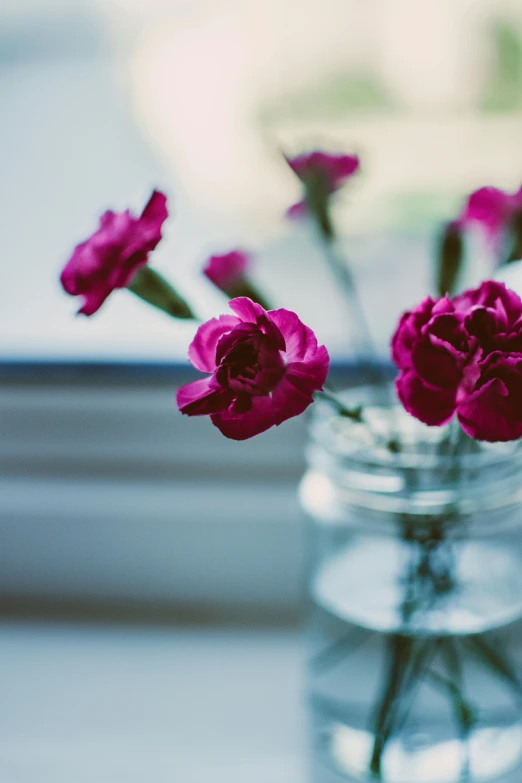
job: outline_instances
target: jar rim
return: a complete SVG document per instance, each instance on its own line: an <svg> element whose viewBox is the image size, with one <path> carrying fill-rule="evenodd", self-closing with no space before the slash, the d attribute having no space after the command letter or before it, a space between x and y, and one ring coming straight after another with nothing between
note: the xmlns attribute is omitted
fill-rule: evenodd
<svg viewBox="0 0 522 783"><path fill-rule="evenodd" d="M456 452L454 440L450 436L460 429L455 420L443 426L428 426L408 414L399 402L392 398L393 405L371 403L364 406L365 422L357 422L341 414L326 401L320 400L313 410L310 431L312 439L338 458L356 459L361 464L399 469L412 469L427 468L452 470L457 462L466 469L481 468L522 457L522 440L491 443L468 438L462 430L461 449ZM346 406L352 408L360 406L362 400L370 398L374 387L362 386L344 390L336 393Z"/></svg>
<svg viewBox="0 0 522 783"><path fill-rule="evenodd" d="M321 402L315 409L311 423L307 457L311 487L319 487L313 476L322 476L329 485L328 495L331 520L343 522L348 509L361 508L371 515L411 516L428 523L431 518L458 520L474 518L478 521L495 518L495 528L503 522L497 514L522 503L522 442L483 444L466 437L469 454L454 450L444 454L443 447L451 429L428 427L414 419L400 406L371 405L365 407L365 417L370 413L372 426L380 436L378 442L365 425L344 417L329 404ZM369 387L344 391L341 396L347 406L360 405ZM403 439L398 453L386 447L386 438L391 433L390 414Z"/></svg>

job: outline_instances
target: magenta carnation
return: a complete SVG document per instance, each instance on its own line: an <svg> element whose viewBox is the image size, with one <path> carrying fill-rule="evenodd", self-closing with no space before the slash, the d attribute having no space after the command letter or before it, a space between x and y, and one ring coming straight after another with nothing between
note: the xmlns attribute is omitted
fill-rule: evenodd
<svg viewBox="0 0 522 783"><path fill-rule="evenodd" d="M177 394L177 403L181 412L187 415L210 415L212 422L226 437L236 440L247 439L302 413L313 401L313 392L321 390L329 369L329 358L326 348L318 345L313 331L302 323L296 314L284 309L267 311L245 296L231 301L229 305L235 315L225 315L207 322L199 328L189 350L189 357L194 367L208 376L180 388Z"/></svg>
<svg viewBox="0 0 522 783"><path fill-rule="evenodd" d="M459 404L459 420L466 433L475 438L487 441L507 441L516 440L522 437L522 353L510 353L494 352L483 362L479 378L472 393Z"/></svg>
<svg viewBox="0 0 522 783"><path fill-rule="evenodd" d="M147 263L148 255L157 245L161 239L161 227L168 215L165 195L154 190L140 217L133 217L128 209L122 213L106 212L101 216L99 229L87 240L76 246L61 275L61 283L67 293L84 298L79 312L89 316L95 313L114 289L123 288L130 284L136 272Z"/></svg>
<svg viewBox="0 0 522 783"><path fill-rule="evenodd" d="M251 260L247 253L240 250L235 250L225 254L211 256L204 267L203 272L208 279L217 287L226 293L244 279L251 264Z"/></svg>
<svg viewBox="0 0 522 783"><path fill-rule="evenodd" d="M396 384L399 399L410 414L429 425L443 425L457 415L464 430L475 439L492 441L511 440L522 436L522 405L516 403L517 395L522 389L522 300L501 283L486 281L479 288L465 292L452 300L447 297L436 300L427 298L414 310L403 315L392 340L392 357L400 371Z"/></svg>
<svg viewBox="0 0 522 783"><path fill-rule="evenodd" d="M478 224L483 228L489 240L496 245L509 225L514 213L522 208L522 188L513 194L507 193L497 188L488 186L479 189L470 195L461 215L461 223L465 225Z"/></svg>
<svg viewBox="0 0 522 783"><path fill-rule="evenodd" d="M294 157L286 159L290 167L307 188L311 186L319 186L326 196L330 195L342 188L346 181L358 171L360 164L358 156L343 154L330 154L317 150L298 155ZM291 217L300 217L307 211L306 198L290 207L287 214Z"/></svg>

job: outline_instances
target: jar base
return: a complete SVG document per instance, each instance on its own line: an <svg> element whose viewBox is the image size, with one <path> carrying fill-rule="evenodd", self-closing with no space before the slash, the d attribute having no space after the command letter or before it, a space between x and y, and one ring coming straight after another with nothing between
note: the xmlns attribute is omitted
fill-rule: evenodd
<svg viewBox="0 0 522 783"><path fill-rule="evenodd" d="M411 730L390 741L382 759L381 776L372 775L369 771L374 738L371 732L348 725L338 720L325 718L324 705L321 713L313 716L316 740L316 753L313 783L338 783L349 781L356 783L451 783L486 783L491 780L500 783L519 783L521 779L520 762L522 755L522 722L506 726L492 723L473 730L466 744L457 738L444 735L444 725L437 731L436 725L429 730ZM469 775L463 776L463 760L466 753Z"/></svg>

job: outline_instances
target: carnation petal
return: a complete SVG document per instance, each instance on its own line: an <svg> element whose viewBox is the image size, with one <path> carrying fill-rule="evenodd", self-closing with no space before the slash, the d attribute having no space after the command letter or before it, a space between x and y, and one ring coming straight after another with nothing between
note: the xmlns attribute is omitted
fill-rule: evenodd
<svg viewBox="0 0 522 783"><path fill-rule="evenodd" d="M285 377L290 377L293 383L304 392L310 393L321 390L328 374L329 368L329 356L325 346L319 346L313 358L304 362L294 362L288 365L286 370Z"/></svg>
<svg viewBox="0 0 522 783"><path fill-rule="evenodd" d="M154 190L149 199L142 212L140 220L152 223L161 228L161 226L168 216L167 203L167 199L165 195L159 191Z"/></svg>
<svg viewBox="0 0 522 783"><path fill-rule="evenodd" d="M297 176L304 182L311 176L322 175L325 179L329 192L333 192L339 189L349 177L353 175L359 168L360 162L358 156L341 153L328 153L321 150L312 150L293 157L286 157L287 162Z"/></svg>
<svg viewBox="0 0 522 783"><path fill-rule="evenodd" d="M248 297L237 297L229 302L229 307L242 321L246 322L257 323L258 319L266 316L266 311L258 304L254 302Z"/></svg>
<svg viewBox="0 0 522 783"><path fill-rule="evenodd" d="M281 423L287 419L301 414L313 401L313 392L321 390L328 374L329 366L329 356L325 346L319 346L313 358L305 362L295 362L288 365L285 373L273 391L272 397L277 423Z"/></svg>
<svg viewBox="0 0 522 783"><path fill-rule="evenodd" d="M307 358L312 358L317 350L317 340L314 333L309 327L305 326L299 318L294 312L284 309L269 311L269 317L276 325L279 329L283 337L286 344L286 358L288 363L302 361L306 361Z"/></svg>
<svg viewBox="0 0 522 783"><path fill-rule="evenodd" d="M306 217L308 213L308 209L305 201L300 201L287 208L286 215L289 219L299 221Z"/></svg>
<svg viewBox="0 0 522 783"><path fill-rule="evenodd" d="M480 366L482 372L475 390L459 403L458 412L459 422L468 435L477 439L492 442L516 440L522 436L522 407L520 403L522 396L522 354L497 351L489 356Z"/></svg>
<svg viewBox="0 0 522 783"><path fill-rule="evenodd" d="M492 379L472 395L463 404L459 405L458 417L462 427L469 436L478 440L492 442L502 442L516 440L522 437L522 417L514 415L513 404L509 397L508 391L504 383L499 379Z"/></svg>
<svg viewBox="0 0 522 783"><path fill-rule="evenodd" d="M456 389L460 381L462 373L456 353L451 345L445 347L434 345L430 339L416 341L411 358L412 362L411 367L428 385L447 390Z"/></svg>
<svg viewBox="0 0 522 783"><path fill-rule="evenodd" d="M232 401L233 395L230 391L218 389L211 385L211 378L203 378L188 384L178 389L176 396L177 405L181 413L191 416L198 415L206 415L213 414L228 407Z"/></svg>
<svg viewBox="0 0 522 783"><path fill-rule="evenodd" d="M288 419L303 413L313 401L312 395L298 386L295 382L295 377L285 374L274 390L272 394L273 407L277 425Z"/></svg>
<svg viewBox="0 0 522 783"><path fill-rule="evenodd" d="M408 413L428 425L433 426L440 426L450 421L456 411L456 391L433 388L424 383L417 373L413 371L407 371L400 374L396 382L397 393L402 404Z"/></svg>
<svg viewBox="0 0 522 783"><path fill-rule="evenodd" d="M504 222L506 218L506 214L509 209L509 196L498 188L492 187L482 187L470 195L461 218L464 223L478 223L482 225L491 239L496 238L503 227Z"/></svg>
<svg viewBox="0 0 522 783"><path fill-rule="evenodd" d="M77 286L77 279L75 271L76 260L80 245L74 251L70 259L60 274L60 281L65 292L71 295L75 295L78 293Z"/></svg>
<svg viewBox="0 0 522 783"><path fill-rule="evenodd" d="M100 293L93 291L82 293L83 299L83 303L81 307L78 311L78 314L82 314L88 316L90 316L97 312L108 297L109 293Z"/></svg>
<svg viewBox="0 0 522 783"><path fill-rule="evenodd" d="M227 289L237 284L246 274L251 264L251 259L249 255L243 251L239 250L235 250L225 254L213 255L208 259L203 270L203 274L217 287L226 293Z"/></svg>
<svg viewBox="0 0 522 783"><path fill-rule="evenodd" d="M133 258L136 254L140 254L140 263L145 263L149 252L155 249L162 237L162 226L168 215L166 204L166 195L154 190L139 219L130 216L130 227L126 230L125 241L125 246L122 252L122 258L127 261Z"/></svg>
<svg viewBox="0 0 522 783"><path fill-rule="evenodd" d="M236 319L236 323L232 329L228 331L220 337L217 343L215 353L215 361L218 366L225 355L239 343L243 342L253 335L261 333L257 326L249 322L241 322Z"/></svg>
<svg viewBox="0 0 522 783"><path fill-rule="evenodd" d="M84 303L80 311L84 314L92 316L114 289L126 287L132 280L140 267L146 264L149 252L155 248L161 238L161 226L167 216L166 197L154 190L140 218L134 218L128 210L118 214L108 209L101 217L99 228L84 242L77 245L61 275L61 282L66 292L75 295L83 295Z"/></svg>
<svg viewBox="0 0 522 783"><path fill-rule="evenodd" d="M392 358L395 364L401 369L405 369L411 366L411 354L414 343L419 337L423 326L430 320L435 302L431 297L426 297L418 306L415 310L406 312L401 317L399 323L391 341L392 351Z"/></svg>
<svg viewBox="0 0 522 783"><path fill-rule="evenodd" d="M268 396L258 396L252 398L252 406L247 412L239 413L230 409L211 415L212 423L228 438L239 441L251 438L267 430L277 424L276 417L273 407L272 398Z"/></svg>
<svg viewBox="0 0 522 783"><path fill-rule="evenodd" d="M216 350L217 344L220 338L241 322L237 317L229 315L223 315L218 318L214 318L203 324L199 327L188 351L189 358L194 367L202 372L207 372L212 373L216 368Z"/></svg>

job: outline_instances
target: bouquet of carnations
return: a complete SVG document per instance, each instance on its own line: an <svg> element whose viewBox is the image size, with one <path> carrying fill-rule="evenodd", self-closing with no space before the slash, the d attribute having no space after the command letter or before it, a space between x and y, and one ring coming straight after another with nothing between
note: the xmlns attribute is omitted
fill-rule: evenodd
<svg viewBox="0 0 522 783"><path fill-rule="evenodd" d="M408 414L431 428L442 428L433 448L449 458L453 481L462 482L464 458L484 448L481 444L514 441L522 437L522 299L494 277L499 269L522 256L522 191L512 194L487 186L470 195L457 218L442 226L436 251L433 293L401 317L391 341L391 357L398 370L394 391L382 362L372 363L372 406L349 403L345 395L328 386L329 354L295 312L272 306L253 280L253 258L237 248L209 258L202 272L228 299L229 312L199 325L187 352L191 363L203 376L176 391L178 409L187 416L206 416L228 439L248 439L303 413L318 398L352 428L366 431L367 440L385 452L389 461L398 460L411 447L395 414L388 418L389 427L376 426L374 407L396 410L399 402ZM382 762L388 746L404 724L415 687L425 678L442 690L452 706L463 744L467 743L478 720L477 711L464 692L459 644L448 634L414 635L421 615L435 606L458 586L446 532L454 512L449 508L430 520L429 531L417 529L408 515L401 516L401 535L410 553L402 589L400 629L388 636L386 674L371 712L371 745L366 768L373 779L386 779ZM140 217L108 211L101 216L98 230L74 250L60 277L66 293L83 298L80 313L91 317L117 289L126 289L173 318L198 320L191 307L149 263L168 215L166 196L154 190ZM374 349L349 260L343 255L332 217L332 199L360 170L358 156L315 151L284 158L302 185L302 200L288 209L288 219L310 223L328 266L346 303L361 361L371 359ZM481 235L490 258L492 278L469 290L458 292L464 264L469 261L468 238ZM517 673L506 655L477 638L474 651L484 666L504 681L519 699L522 691ZM471 779L469 758L465 755L458 779ZM443 670L434 668L434 658L439 657Z"/></svg>

